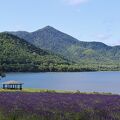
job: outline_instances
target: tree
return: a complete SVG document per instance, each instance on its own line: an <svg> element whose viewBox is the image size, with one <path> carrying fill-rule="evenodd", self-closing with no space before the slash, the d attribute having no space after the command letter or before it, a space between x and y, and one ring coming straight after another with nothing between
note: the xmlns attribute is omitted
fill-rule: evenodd
<svg viewBox="0 0 120 120"><path fill-rule="evenodd" d="M2 78L6 76L5 73L4 74L1 70L0 73L0 77Z"/></svg>

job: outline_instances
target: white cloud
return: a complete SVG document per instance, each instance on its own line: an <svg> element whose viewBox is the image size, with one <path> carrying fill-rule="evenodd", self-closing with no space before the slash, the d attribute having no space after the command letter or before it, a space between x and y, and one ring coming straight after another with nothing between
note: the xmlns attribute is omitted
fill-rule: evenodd
<svg viewBox="0 0 120 120"><path fill-rule="evenodd" d="M83 3L85 3L89 0L63 0L66 2L70 5L79 5Z"/></svg>
<svg viewBox="0 0 120 120"><path fill-rule="evenodd" d="M112 36L112 34L98 34L97 37L97 39L102 40L107 40L111 38Z"/></svg>
<svg viewBox="0 0 120 120"><path fill-rule="evenodd" d="M112 46L118 43L115 43L114 39L113 41L113 34L111 33L97 33L99 34L95 34L94 37L93 35L94 41L102 42L108 45Z"/></svg>

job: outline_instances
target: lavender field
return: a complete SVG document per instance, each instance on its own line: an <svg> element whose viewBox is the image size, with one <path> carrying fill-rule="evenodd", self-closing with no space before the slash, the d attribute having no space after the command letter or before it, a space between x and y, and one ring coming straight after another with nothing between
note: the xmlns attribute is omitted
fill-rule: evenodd
<svg viewBox="0 0 120 120"><path fill-rule="evenodd" d="M53 93L47 92L39 93L35 93L15 92L1 92L0 95L0 120L120 120L120 96L116 95L105 95L93 94L67 93Z"/></svg>

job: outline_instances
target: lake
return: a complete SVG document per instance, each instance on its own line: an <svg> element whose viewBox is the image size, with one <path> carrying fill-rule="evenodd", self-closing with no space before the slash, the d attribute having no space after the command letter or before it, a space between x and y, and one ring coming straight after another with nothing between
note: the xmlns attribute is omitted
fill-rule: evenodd
<svg viewBox="0 0 120 120"><path fill-rule="evenodd" d="M26 88L38 88L43 89L60 90L78 90L82 92L108 92L120 94L120 72L67 72L47 72L43 73L7 73L5 78L4 78L0 81L3 82L9 80L17 80L24 83L23 87Z"/></svg>

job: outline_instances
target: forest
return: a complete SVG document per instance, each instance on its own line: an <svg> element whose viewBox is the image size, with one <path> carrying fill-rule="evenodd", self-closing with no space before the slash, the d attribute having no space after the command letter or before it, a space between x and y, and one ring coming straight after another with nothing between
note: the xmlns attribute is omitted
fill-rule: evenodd
<svg viewBox="0 0 120 120"><path fill-rule="evenodd" d="M42 49L38 48L31 44L26 41L25 40L10 34L6 33L0 33L0 70L4 72L45 72L74 72L81 71L79 72L86 71L115 71L120 70L120 67L119 62L115 62L111 61L107 63L105 62L101 62L85 60L81 60L79 63L66 58L64 56L53 53Z"/></svg>

